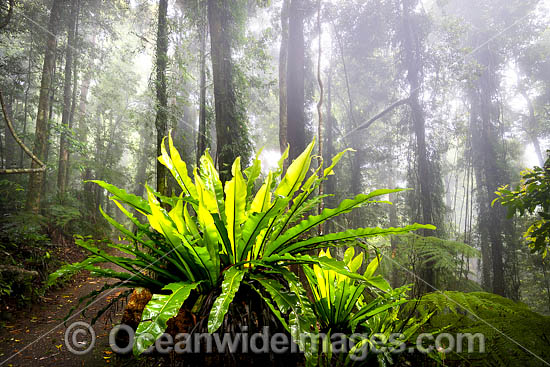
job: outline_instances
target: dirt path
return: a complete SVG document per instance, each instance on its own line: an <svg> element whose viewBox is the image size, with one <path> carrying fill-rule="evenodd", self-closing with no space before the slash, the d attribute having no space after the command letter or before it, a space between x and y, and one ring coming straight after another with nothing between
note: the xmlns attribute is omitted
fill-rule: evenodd
<svg viewBox="0 0 550 367"><path fill-rule="evenodd" d="M77 321L89 323L99 310L108 304L109 300L115 297L124 290L120 289L108 291L86 310L85 316L80 313L76 315L65 325L62 321L71 308L77 305L79 298L99 289L105 284L104 280L83 275L78 275L68 282L64 288L49 292L43 299L43 303L35 304L28 310L15 313L12 320L5 323L6 327L0 329L0 366L97 366L112 365L114 358L109 346L109 333L114 325L119 322L123 311L121 307L113 308L99 319L93 327L96 335L95 347L88 353L84 355L76 355L70 352L65 344L64 337L67 327ZM84 338L77 338L78 343ZM81 305L79 310L85 306Z"/></svg>

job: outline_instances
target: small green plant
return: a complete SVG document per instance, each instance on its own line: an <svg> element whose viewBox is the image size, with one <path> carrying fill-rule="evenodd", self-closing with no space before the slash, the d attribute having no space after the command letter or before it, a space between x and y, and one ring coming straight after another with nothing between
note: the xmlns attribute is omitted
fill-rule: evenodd
<svg viewBox="0 0 550 367"><path fill-rule="evenodd" d="M506 186L500 187L496 193L498 196L493 202L493 204L498 201L504 206L508 208L508 217L510 218L516 213L522 216L530 214L536 217L533 223L527 230L524 235L533 253L538 253L545 257L548 251L550 244L550 155L545 163L543 168L539 167L524 170L521 174L522 178L520 183L515 190L511 190Z"/></svg>
<svg viewBox="0 0 550 367"><path fill-rule="evenodd" d="M254 186L261 173L261 162L257 157L251 166L242 171L239 157L232 166L232 178L223 185L210 155L206 152L200 160L200 167L193 170L194 181L189 177L187 167L168 136L169 154L163 145L160 161L172 174L182 189L181 196L167 197L160 195L147 186L147 201L101 181L93 181L114 195L111 199L138 229L136 234L101 211L104 217L133 244L110 243L109 246L132 257L115 256L93 245L93 241L80 238L75 242L93 254L83 262L65 266L50 277L50 284L61 276L85 269L90 270L92 275L118 278L119 282L106 286L104 290L120 286L149 288L154 294L144 311L134 339L134 353L138 355L148 348L166 329L168 320L176 315L187 300L193 300L192 309L209 309L208 331L212 333L219 329L237 292L243 288L259 294L272 313L289 332L309 360L312 356L307 343L300 338L301 333L315 332L317 322L313 309L297 276L288 269L289 265L315 266L364 283L369 287L388 291L388 283L370 271L362 275L357 273L345 263L326 256L309 255L309 251L326 247L344 246L357 238L396 234L434 226L415 224L400 228L361 228L318 236L311 234L315 228L326 221L361 206L376 202L377 197L402 190L378 190L343 201L335 208L325 209L318 215L308 213L321 199L314 194L320 183L326 179L346 151L336 154L329 166L321 171L322 165L311 174L313 142L290 165L283 176L282 169L288 150L284 153L275 172L269 172L260 188L254 193ZM123 272L102 268L96 264L110 261L127 271ZM123 204L138 211L148 219L147 225L137 220ZM141 337L148 334L154 339Z"/></svg>

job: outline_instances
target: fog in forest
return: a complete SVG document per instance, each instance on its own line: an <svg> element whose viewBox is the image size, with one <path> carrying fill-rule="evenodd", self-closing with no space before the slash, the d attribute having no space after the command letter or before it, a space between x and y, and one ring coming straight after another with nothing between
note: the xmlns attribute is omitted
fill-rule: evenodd
<svg viewBox="0 0 550 367"><path fill-rule="evenodd" d="M546 254L550 244L550 0L0 0L0 281L0 366L200 365L397 366L550 366L550 263ZM284 337L295 347L282 352L272 345L260 353L214 345L214 354L206 351L205 339L266 332ZM159 340L175 343L179 334L204 336L201 349L162 352ZM317 350L303 335L329 336ZM116 325L124 325L132 338L116 336ZM330 337L340 334L348 347L339 348ZM117 350L119 343L128 345L127 354ZM79 334L72 326L91 325Z"/></svg>

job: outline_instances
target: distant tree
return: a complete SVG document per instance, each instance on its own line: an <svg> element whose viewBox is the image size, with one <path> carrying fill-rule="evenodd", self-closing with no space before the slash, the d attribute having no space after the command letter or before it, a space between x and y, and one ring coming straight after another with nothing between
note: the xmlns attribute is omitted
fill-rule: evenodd
<svg viewBox="0 0 550 367"><path fill-rule="evenodd" d="M65 193L68 177L69 152L68 145L67 133L70 128L72 123L71 118L71 110L74 117L74 109L72 109L73 93L73 79L72 77L74 73L76 79L77 70L73 70L73 58L75 46L75 33L76 19L78 16L78 7L77 0L71 0L69 16L67 22L67 37L64 78L63 102L62 119L62 131L60 136L58 169L57 186L58 193L62 196Z"/></svg>
<svg viewBox="0 0 550 367"><path fill-rule="evenodd" d="M409 92L408 103L410 107L412 126L416 140L415 152L417 164L417 172L413 173L417 181L415 185L419 188L418 192L419 198L417 202L420 206L419 210L420 214L419 218L414 218L424 223L434 224L438 226L442 225L436 214L433 206L443 201L436 197L437 193L433 186L440 178L435 177L428 155L428 149L426 139L426 124L424 110L420 100L420 93L422 86L424 70L423 39L422 31L419 22L420 15L414 12L418 2L417 0L402 0L402 26L400 34L403 53L403 59L404 67L407 71L406 78L409 85ZM433 264L428 260L421 272L421 276L426 283L421 283L421 292L433 291L436 281L436 276ZM434 234L429 230L423 230L422 233L427 236Z"/></svg>
<svg viewBox="0 0 550 367"><path fill-rule="evenodd" d="M62 14L64 1L62 0L54 0L51 8L48 29L47 41L45 49L39 98L36 123L35 138L33 152L35 156L44 161L47 153L48 127L48 116L50 109L50 92L52 77L54 70L56 47L56 38ZM43 182L45 174L42 172L31 174L27 194L26 209L38 213L40 209ZM31 168L38 168L38 164L33 160Z"/></svg>
<svg viewBox="0 0 550 367"><path fill-rule="evenodd" d="M237 42L238 23L244 19L237 19L238 16L243 17L244 9L244 3L240 0L208 0L208 17L211 45L211 54L214 89L216 131L217 141L216 158L221 180L226 181L231 178L231 166L236 158L240 155L242 163L246 166L250 158L251 144L249 139L246 112L245 107L239 92L239 85L232 55L233 42Z"/></svg>

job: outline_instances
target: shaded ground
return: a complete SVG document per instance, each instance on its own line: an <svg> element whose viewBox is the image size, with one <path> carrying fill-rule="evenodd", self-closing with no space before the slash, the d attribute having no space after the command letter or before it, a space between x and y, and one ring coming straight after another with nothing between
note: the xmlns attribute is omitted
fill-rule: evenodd
<svg viewBox="0 0 550 367"><path fill-rule="evenodd" d="M96 302L90 305L83 316L82 312L74 315L65 325L63 320L73 306L77 306L79 298L99 289L105 284L104 280L88 277L84 273L73 278L62 288L47 293L40 303L34 304L27 310L22 310L14 313L10 321L4 322L4 327L0 327L0 366L96 366L111 365L114 358L109 346L109 332L121 317L123 309L121 305L112 308L99 319L93 327L96 335L95 347L88 353L82 356L71 353L65 344L64 335L68 326L77 321L89 322L95 315L123 290L117 289L105 292L103 298L98 298ZM82 347L84 338L76 338ZM84 304L77 309L83 309Z"/></svg>

